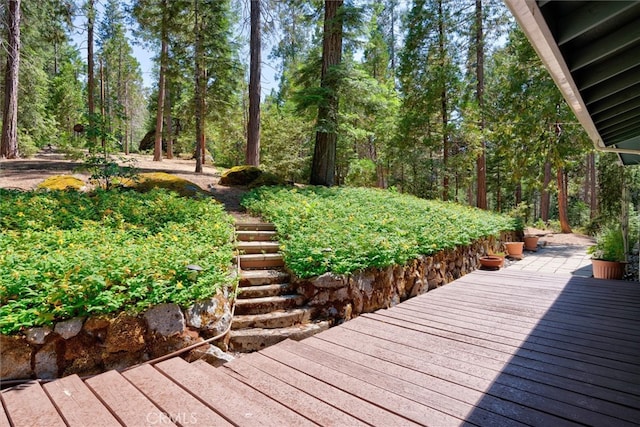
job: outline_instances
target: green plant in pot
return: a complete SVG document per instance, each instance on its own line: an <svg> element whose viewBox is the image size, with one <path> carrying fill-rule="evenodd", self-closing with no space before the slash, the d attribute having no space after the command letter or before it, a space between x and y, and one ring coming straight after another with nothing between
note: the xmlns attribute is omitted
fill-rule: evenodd
<svg viewBox="0 0 640 427"><path fill-rule="evenodd" d="M624 273L626 257L624 240L622 232L619 226L606 226L596 237L596 244L588 248L587 252L592 255L592 261L593 273L595 278L610 279L621 279Z"/></svg>

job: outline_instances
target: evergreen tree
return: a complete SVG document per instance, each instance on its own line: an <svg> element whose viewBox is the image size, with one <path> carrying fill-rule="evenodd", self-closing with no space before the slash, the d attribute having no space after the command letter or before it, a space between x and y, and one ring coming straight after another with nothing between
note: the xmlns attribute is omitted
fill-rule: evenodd
<svg viewBox="0 0 640 427"><path fill-rule="evenodd" d="M335 181L338 111L338 79L337 66L341 63L342 53L343 14L341 10L343 4L343 0L325 0L325 7L322 58L321 87L324 91L325 99L319 105L315 147L313 156L310 183L314 185L333 186Z"/></svg>
<svg viewBox="0 0 640 427"><path fill-rule="evenodd" d="M21 11L21 0L9 0L8 8L7 55L7 62L5 72L5 86L2 131L0 146L0 158L18 158L18 86L21 42L20 33Z"/></svg>

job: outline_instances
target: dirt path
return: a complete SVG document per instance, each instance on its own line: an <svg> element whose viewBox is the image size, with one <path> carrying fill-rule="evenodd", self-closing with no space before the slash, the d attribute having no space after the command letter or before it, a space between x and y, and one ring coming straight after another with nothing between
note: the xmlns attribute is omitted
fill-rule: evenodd
<svg viewBox="0 0 640 427"><path fill-rule="evenodd" d="M135 160L134 166L141 172L163 172L170 173L193 182L206 191L210 192L214 198L224 204L227 211L239 221L254 221L259 219L247 214L240 205L240 200L248 189L241 187L228 187L219 185L220 171L211 165L203 164L203 173L195 173L195 160L173 159L164 159L160 162L153 161L152 155L133 154L123 157ZM64 154L56 150L56 149L42 151L30 159L0 160L0 188L10 188L26 190L33 190L46 178L56 175L73 175L86 181L89 177L87 173L79 172L78 168L83 165L81 161L66 160Z"/></svg>

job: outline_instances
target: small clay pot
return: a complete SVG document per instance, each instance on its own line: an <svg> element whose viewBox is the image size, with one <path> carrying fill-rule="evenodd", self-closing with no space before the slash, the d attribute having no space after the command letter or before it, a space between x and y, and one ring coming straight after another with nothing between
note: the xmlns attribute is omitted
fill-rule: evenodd
<svg viewBox="0 0 640 427"><path fill-rule="evenodd" d="M538 243L539 237L537 236L528 236L524 237L524 249L528 251L534 251L534 252L538 250Z"/></svg>
<svg viewBox="0 0 640 427"><path fill-rule="evenodd" d="M523 254L524 242L505 242L504 245L507 253L509 257L516 259L521 259L523 258Z"/></svg>
<svg viewBox="0 0 640 427"><path fill-rule="evenodd" d="M480 263L482 267L489 268L497 268L497 269L501 268L504 264L504 258L499 256L491 255L487 255L489 256L484 256L479 258Z"/></svg>

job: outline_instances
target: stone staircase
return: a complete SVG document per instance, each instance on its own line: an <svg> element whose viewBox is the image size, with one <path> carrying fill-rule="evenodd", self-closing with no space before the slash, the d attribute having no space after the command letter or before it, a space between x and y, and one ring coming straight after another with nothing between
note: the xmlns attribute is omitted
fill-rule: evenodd
<svg viewBox="0 0 640 427"><path fill-rule="evenodd" d="M237 250L238 254L239 288L231 330L229 346L231 351L242 352L256 351L288 338L299 340L329 328L331 324L327 321L314 321L314 309L305 305L305 298L297 293L295 288L290 282L290 276L284 269L284 261L277 242L275 228L272 224L262 223L236 223Z"/></svg>

